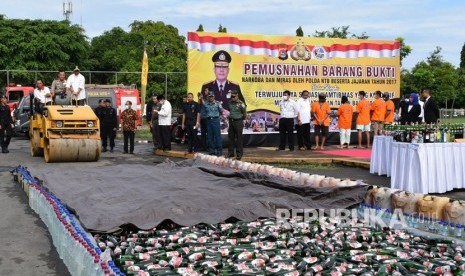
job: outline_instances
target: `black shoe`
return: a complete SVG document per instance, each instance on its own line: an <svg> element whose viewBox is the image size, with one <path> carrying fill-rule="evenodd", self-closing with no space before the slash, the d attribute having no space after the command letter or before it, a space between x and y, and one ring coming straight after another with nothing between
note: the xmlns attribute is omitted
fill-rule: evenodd
<svg viewBox="0 0 465 276"><path fill-rule="evenodd" d="M110 151L112 154L114 152L113 148L111 148Z"/></svg>
<svg viewBox="0 0 465 276"><path fill-rule="evenodd" d="M277 148L276 151L283 151L285 149L281 148Z"/></svg>
<svg viewBox="0 0 465 276"><path fill-rule="evenodd" d="M129 152L125 151L124 150L123 154L127 154Z"/></svg>
<svg viewBox="0 0 465 276"><path fill-rule="evenodd" d="M292 152L294 151L294 148L290 148L289 151Z"/></svg>
<svg viewBox="0 0 465 276"><path fill-rule="evenodd" d="M236 157L236 160L241 160L243 158L241 157Z"/></svg>
<svg viewBox="0 0 465 276"><path fill-rule="evenodd" d="M103 152L107 152L107 148L103 148L102 151Z"/></svg>
<svg viewBox="0 0 465 276"><path fill-rule="evenodd" d="M188 154L192 154L194 152L192 150L188 150L187 152Z"/></svg>
<svg viewBox="0 0 465 276"><path fill-rule="evenodd" d="M6 149L2 149L2 153L9 153L9 150L5 148Z"/></svg>
<svg viewBox="0 0 465 276"><path fill-rule="evenodd" d="M135 153L131 151L130 154L134 154Z"/></svg>

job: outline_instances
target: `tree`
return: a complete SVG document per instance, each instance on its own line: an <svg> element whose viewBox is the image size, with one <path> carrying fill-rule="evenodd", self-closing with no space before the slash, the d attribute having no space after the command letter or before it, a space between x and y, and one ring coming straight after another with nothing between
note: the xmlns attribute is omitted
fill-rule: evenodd
<svg viewBox="0 0 465 276"><path fill-rule="evenodd" d="M144 21L146 22L134 21L130 26L131 28L130 33L134 33L139 35L144 38L148 50L149 60L149 70L161 72L187 72L187 48L185 42L185 37L180 35L178 29L171 25L167 25L162 22ZM182 101L182 95L185 95L187 90L187 82L184 74L176 74L167 76L168 80L168 98L172 101L174 105L180 105ZM153 93L161 93L165 91L165 74L150 75L147 96L148 97ZM143 51L142 44L138 47L132 50L136 52L136 58L122 68L122 70L133 71L141 71L141 62ZM140 83L140 76L137 76L135 81L130 83Z"/></svg>
<svg viewBox="0 0 465 276"><path fill-rule="evenodd" d="M340 38L345 39L349 38L358 39L369 39L369 35L368 37L364 31L361 35L352 34L354 33L349 32L349 29L350 25L346 26L337 27L333 27L328 31L319 31L315 30L314 37L331 38Z"/></svg>
<svg viewBox="0 0 465 276"><path fill-rule="evenodd" d="M98 71L119 71L127 65L131 61L141 59L141 57L135 49L143 47L144 43L144 39L140 34L128 32L119 27L115 27L109 31L106 31L100 36L93 38L91 44L89 58L89 62L92 66L92 69ZM95 83L105 84L110 83L115 83L114 75L101 75L93 76L92 82Z"/></svg>
<svg viewBox="0 0 465 276"><path fill-rule="evenodd" d="M412 50L411 46L405 44L405 41L403 37L399 37L394 40L398 41L400 44L400 64L402 67L402 62L404 58L408 56L412 51Z"/></svg>
<svg viewBox="0 0 465 276"><path fill-rule="evenodd" d="M301 37L305 36L304 35L304 34L303 30L301 26L299 26L296 30L296 36Z"/></svg>
<svg viewBox="0 0 465 276"><path fill-rule="evenodd" d="M427 58L426 61L422 61L416 64L412 69L412 74L411 78L403 79L402 80L404 88L406 87L410 87L412 92L419 92L421 88L428 87L432 88L434 97L441 106L447 106L452 100L452 108L455 104L455 99L457 99L460 94L457 90L459 76L458 72L451 63L444 61L441 54L441 47L437 47Z"/></svg>
<svg viewBox="0 0 465 276"><path fill-rule="evenodd" d="M220 24L218 30L219 33L227 33L227 29Z"/></svg>
<svg viewBox="0 0 465 276"><path fill-rule="evenodd" d="M462 47L460 59L460 67L461 69L465 69L465 42L464 45Z"/></svg>
<svg viewBox="0 0 465 276"><path fill-rule="evenodd" d="M36 20L7 19L4 17L0 17L0 57L0 69L7 69L42 70L60 70L58 69L72 70L77 64L82 69L89 69L88 64L86 62L89 45L84 34L84 30L78 25L72 25L67 21ZM24 85L35 83L36 75L31 73L15 73L10 80ZM50 74L38 74L36 78L42 78L46 84L50 84L55 76L55 72Z"/></svg>
<svg viewBox="0 0 465 276"><path fill-rule="evenodd" d="M200 24L197 29L196 31L199 32L204 32L204 29L202 24Z"/></svg>

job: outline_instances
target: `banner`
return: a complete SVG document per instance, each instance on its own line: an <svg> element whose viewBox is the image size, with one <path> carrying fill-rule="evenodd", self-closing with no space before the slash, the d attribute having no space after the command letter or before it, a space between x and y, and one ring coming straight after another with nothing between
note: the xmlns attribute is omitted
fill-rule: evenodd
<svg viewBox="0 0 465 276"><path fill-rule="evenodd" d="M148 58L147 53L145 48L144 50L142 64L141 83L141 113L143 114L145 110L146 88L147 86L148 70L149 70L148 65Z"/></svg>
<svg viewBox="0 0 465 276"><path fill-rule="evenodd" d="M262 114L256 117L256 121L262 121L259 125L262 130L269 121L270 128L279 113L279 104L284 90L290 90L292 99L297 100L303 90L309 91L311 101L317 100L319 92L326 94L328 102L333 109L339 108L342 95L346 95L354 106L358 103L357 92L363 90L367 92L368 100L372 100L374 91L389 92L392 98L400 96L400 43L395 41L366 40L285 36L249 35L221 33L189 32L188 37L188 91L195 95L206 90L214 90L216 100L223 102L223 106L228 107L231 90L238 90L240 98L246 103L248 112Z"/></svg>

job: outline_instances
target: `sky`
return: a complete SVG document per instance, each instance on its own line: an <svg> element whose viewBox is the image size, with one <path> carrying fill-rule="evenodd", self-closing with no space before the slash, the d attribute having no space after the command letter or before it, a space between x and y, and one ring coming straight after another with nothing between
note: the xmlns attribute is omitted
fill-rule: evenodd
<svg viewBox="0 0 465 276"><path fill-rule="evenodd" d="M82 24L89 38L101 35L105 31L118 26L128 31L129 24L135 20L143 21L147 20L162 21L177 27L181 35L187 36L187 32L196 30L199 24L203 24L205 31L217 31L220 23L227 28L229 33L243 33L277 35L294 35L298 26L302 26L305 35L310 35L317 31L328 30L332 27L348 25L351 32L357 34L367 33L371 39L384 40L392 40L398 37L404 37L406 43L412 47L413 51L403 62L403 68L410 69L418 62L426 59L437 46L442 47L442 58L457 67L460 62L460 52L465 42L465 0L392 0L388 1L354 0L291 0L225 0L221 1L205 0L111 0L71 0L74 9L70 19L74 24ZM5 1L1 0L0 5L0 14L4 14L7 18L63 20L63 0L27 0Z"/></svg>

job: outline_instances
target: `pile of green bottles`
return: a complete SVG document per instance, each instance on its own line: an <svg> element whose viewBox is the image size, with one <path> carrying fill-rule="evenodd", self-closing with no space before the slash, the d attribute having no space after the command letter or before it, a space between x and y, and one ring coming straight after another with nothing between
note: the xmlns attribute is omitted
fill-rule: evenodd
<svg viewBox="0 0 465 276"><path fill-rule="evenodd" d="M397 125L399 124L385 125L384 130L385 135L392 136L396 142L419 143L442 143L453 142L457 139L464 138L465 130L465 125L456 123L447 124L425 124L421 125L417 124L411 125Z"/></svg>
<svg viewBox="0 0 465 276"><path fill-rule="evenodd" d="M256 221L216 224L203 224L190 227L160 227L147 231L128 231L115 235L106 234L94 236L101 250L110 249L112 257L121 270L128 275L355 275L463 275L465 268L465 249L449 240L437 240L414 236L402 230L366 226L363 221L355 219L350 224L342 224L330 217L309 222L304 222L290 219L285 224L272 219L261 219Z"/></svg>

